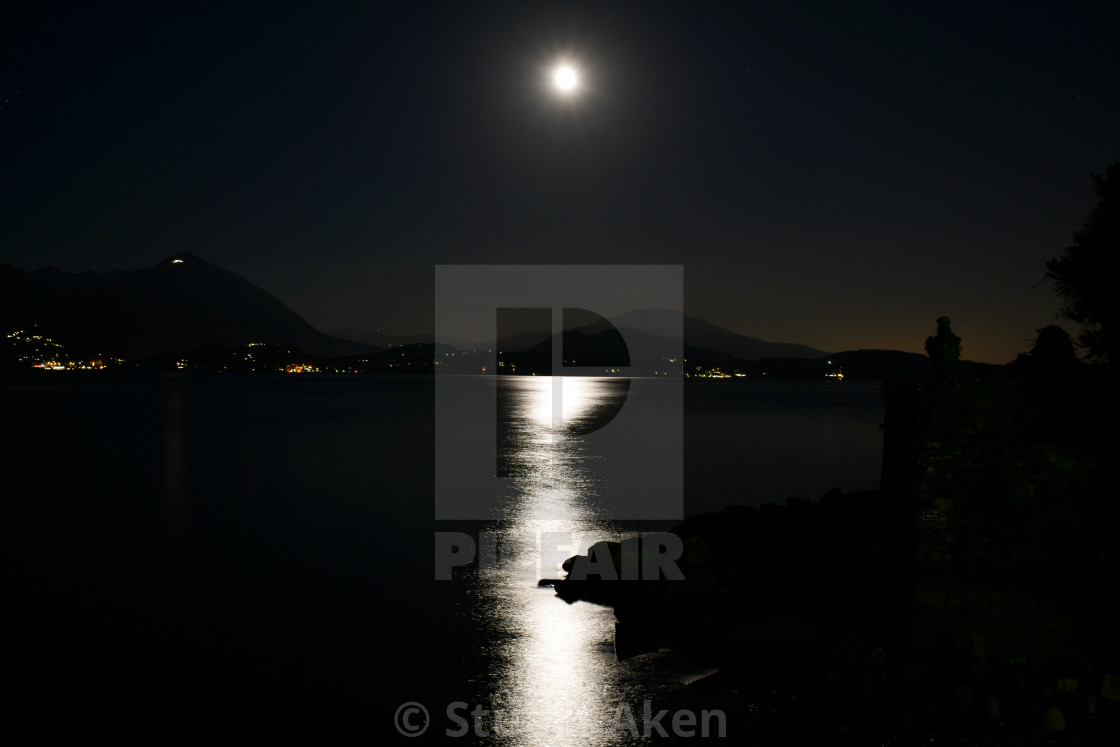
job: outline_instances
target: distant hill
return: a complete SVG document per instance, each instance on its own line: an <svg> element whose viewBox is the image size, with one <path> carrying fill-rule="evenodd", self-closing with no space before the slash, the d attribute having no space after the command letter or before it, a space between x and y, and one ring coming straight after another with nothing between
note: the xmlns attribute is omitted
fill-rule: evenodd
<svg viewBox="0 0 1120 747"><path fill-rule="evenodd" d="M34 324L71 349L132 359L180 352L206 346L236 346L251 342L284 342L315 356L335 357L377 350L371 346L325 335L309 324L277 298L234 273L204 261L189 252L171 256L150 268L99 273L64 273L50 267L28 272L9 265L0 266L0 321L6 326L26 327Z"/></svg>
<svg viewBox="0 0 1120 747"><path fill-rule="evenodd" d="M845 379L862 380L888 380L919 379L924 376L928 368L928 358L924 355L894 350L862 350L834 353L828 356L829 362L843 369Z"/></svg>
<svg viewBox="0 0 1120 747"><path fill-rule="evenodd" d="M704 320L685 315L683 319L684 350L687 357L697 356L706 360L758 360L772 358L815 359L827 356L826 352L802 344L768 341L736 333ZM673 350L678 344L671 341L667 330L682 329L680 313L663 309L640 309L621 314L611 320L618 329L626 331L629 339L652 347ZM493 340L477 343L445 339L441 341L454 345L460 349L502 347L526 350L551 336L548 331L526 329L519 335L506 334L500 342ZM581 331L591 337L605 331L605 322L578 325ZM369 339L368 335L349 335L361 339ZM658 330L659 334L650 334L648 330Z"/></svg>
<svg viewBox="0 0 1120 747"><path fill-rule="evenodd" d="M435 339L433 330L429 330L410 333L404 333L394 332L382 329L363 327L343 327L324 330L329 335L343 339L351 340L386 349L393 347L420 344L433 344ZM492 342L488 345L465 339L453 337L441 337L440 343L448 345L458 350L468 350L485 349L493 346Z"/></svg>
<svg viewBox="0 0 1120 747"><path fill-rule="evenodd" d="M771 342L733 332L708 321L685 315L683 320L684 342L689 348L724 353L733 359L746 360L757 360L769 358L796 358L815 359L827 355L826 351L795 343ZM665 317L679 313L661 309L641 309L622 314L613 320L621 328L633 327L658 328L666 326Z"/></svg>

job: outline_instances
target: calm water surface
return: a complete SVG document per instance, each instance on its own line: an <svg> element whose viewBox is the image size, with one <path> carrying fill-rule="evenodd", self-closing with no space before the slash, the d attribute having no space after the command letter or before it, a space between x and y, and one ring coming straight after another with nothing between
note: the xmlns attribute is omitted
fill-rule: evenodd
<svg viewBox="0 0 1120 747"><path fill-rule="evenodd" d="M475 705L490 712L478 720L489 739L467 735L455 743L598 745L638 743L611 728L622 702L640 716L643 700L669 705L684 682L705 670L670 654L615 662L611 610L583 603L567 606L535 581L560 575L555 561L628 529L601 517L585 444L565 436L621 396L611 381L565 379L563 417L552 417L552 379L504 378L504 454L517 497L494 522L433 522L433 381L424 377L265 377L47 374L6 376L3 381L4 571L14 602L4 664L24 692L15 709L56 736L107 730L126 741L189 743L261 739L297 741L360 732L372 739L397 739L393 716L406 700L425 704L432 723L420 741L441 741L444 729L459 727L444 711L452 702L467 721ZM877 384L689 381L685 388L686 512L717 510L726 505L877 487L881 441ZM498 540L502 562L490 571L469 565L448 582L433 581L433 532L489 532ZM541 561L540 543L560 549Z"/></svg>

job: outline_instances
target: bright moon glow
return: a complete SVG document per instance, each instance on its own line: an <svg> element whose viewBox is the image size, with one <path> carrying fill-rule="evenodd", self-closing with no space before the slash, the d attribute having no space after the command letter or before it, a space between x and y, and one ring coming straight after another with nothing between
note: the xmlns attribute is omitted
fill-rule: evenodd
<svg viewBox="0 0 1120 747"><path fill-rule="evenodd" d="M553 74L553 82L558 91L567 94L573 92L578 88L579 82L578 76L575 70L570 66L566 65L562 65L555 70Z"/></svg>

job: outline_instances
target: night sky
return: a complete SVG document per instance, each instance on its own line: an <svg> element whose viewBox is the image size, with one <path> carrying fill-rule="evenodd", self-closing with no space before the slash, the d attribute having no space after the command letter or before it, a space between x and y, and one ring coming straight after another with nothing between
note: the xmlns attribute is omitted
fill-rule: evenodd
<svg viewBox="0 0 1120 747"><path fill-rule="evenodd" d="M175 3L43 5L0 20L0 261L30 269L49 264L66 271L145 267L183 250L246 276L322 329L375 328L431 334L433 265L467 263L667 263L685 265L687 312L749 335L836 351L857 348L921 350L939 315L950 315L968 358L1002 364L1030 346L1035 329L1052 322L1059 303L1043 278L1046 260L1061 253L1095 201L1090 177L1120 157L1120 6L1113 3L947 4L639 3L409 3L394 4ZM549 89L549 69L564 57L582 70L584 89L568 100Z"/></svg>

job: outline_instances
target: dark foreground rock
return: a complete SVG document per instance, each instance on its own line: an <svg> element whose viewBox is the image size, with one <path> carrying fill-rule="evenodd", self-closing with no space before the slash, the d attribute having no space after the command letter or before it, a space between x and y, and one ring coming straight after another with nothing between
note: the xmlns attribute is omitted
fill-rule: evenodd
<svg viewBox="0 0 1120 747"><path fill-rule="evenodd" d="M926 557L919 533L895 519L881 491L846 494L833 490L814 503L794 498L757 509L739 506L690 517L670 531L682 539L681 580L619 580L625 567L641 563L639 543L603 543L564 563L569 578L555 582L556 594L569 603L582 601L613 606L616 618L616 651L620 660L665 648L692 651L720 670L692 686L733 694L751 715L817 727L849 744L925 744L931 737L943 744L1120 744L1120 705L1115 698L1118 671L1115 627L1102 624L1116 569L1109 536L1085 534L1075 538L1078 549L1049 547L1045 557L1068 559L1042 568L1029 553L984 564L949 564Z"/></svg>

